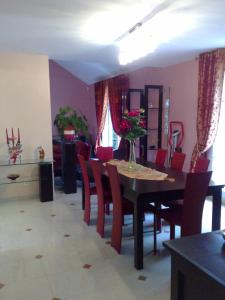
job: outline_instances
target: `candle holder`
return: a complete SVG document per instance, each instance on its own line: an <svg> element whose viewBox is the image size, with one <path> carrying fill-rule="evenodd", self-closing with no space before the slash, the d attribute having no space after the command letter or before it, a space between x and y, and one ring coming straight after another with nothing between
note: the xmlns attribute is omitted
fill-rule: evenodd
<svg viewBox="0 0 225 300"><path fill-rule="evenodd" d="M9 137L8 130L6 127L6 139L8 147L9 159L9 165L10 163L15 164L18 158L21 163L22 144L20 142L20 132L18 127L18 133L17 138L15 135L14 137L14 132L12 127L12 133L11 137Z"/></svg>

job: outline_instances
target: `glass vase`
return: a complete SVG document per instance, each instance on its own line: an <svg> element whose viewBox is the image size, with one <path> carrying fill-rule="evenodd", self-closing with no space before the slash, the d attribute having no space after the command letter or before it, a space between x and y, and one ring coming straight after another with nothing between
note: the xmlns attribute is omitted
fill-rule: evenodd
<svg viewBox="0 0 225 300"><path fill-rule="evenodd" d="M136 160L135 147L135 141L133 140L129 140L130 145L129 154L129 166L128 164L129 169L134 169L136 164Z"/></svg>

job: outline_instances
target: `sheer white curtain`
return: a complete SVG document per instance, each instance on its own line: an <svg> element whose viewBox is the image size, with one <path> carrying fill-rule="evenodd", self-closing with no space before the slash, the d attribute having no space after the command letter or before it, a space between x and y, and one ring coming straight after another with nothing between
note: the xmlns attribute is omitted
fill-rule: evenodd
<svg viewBox="0 0 225 300"><path fill-rule="evenodd" d="M119 146L120 141L120 137L116 135L116 134L113 129L109 105L108 104L107 110L105 123L104 128L102 133L101 146L106 146L104 147L111 146L113 147L113 149L117 149Z"/></svg>

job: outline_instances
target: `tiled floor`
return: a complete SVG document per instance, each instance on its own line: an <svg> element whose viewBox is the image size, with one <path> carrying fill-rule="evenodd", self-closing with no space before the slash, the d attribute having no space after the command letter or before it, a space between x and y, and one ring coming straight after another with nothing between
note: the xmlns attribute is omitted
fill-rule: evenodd
<svg viewBox="0 0 225 300"><path fill-rule="evenodd" d="M145 269L141 271L136 271L133 266L133 240L131 236L132 228L131 219L125 219L128 225L124 227L125 238L123 242L122 255L118 255L109 245L111 217L107 217L106 238L102 240L95 231L95 211L92 215L93 225L87 227L82 220L80 190L77 194L67 195L56 191L54 202L39 203L39 199L0 201L0 300L96 300L132 300L136 299L169 300L170 286L170 258L168 252L162 247L161 240L168 239L167 229L158 237L160 252L156 257L151 254L152 244L152 233L145 233ZM210 227L211 221L209 217L210 213L210 203L207 203L204 216L204 227L206 232ZM147 218L145 228L150 229L151 220Z"/></svg>

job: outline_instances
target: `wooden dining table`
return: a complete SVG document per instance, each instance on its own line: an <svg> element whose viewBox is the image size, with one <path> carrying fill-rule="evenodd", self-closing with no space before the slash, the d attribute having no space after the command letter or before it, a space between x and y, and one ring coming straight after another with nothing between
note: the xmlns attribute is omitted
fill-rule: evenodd
<svg viewBox="0 0 225 300"><path fill-rule="evenodd" d="M133 203L134 207L134 265L137 270L143 269L144 265L143 260L143 220L144 208L150 203L159 204L163 200L175 200L183 198L186 179L186 173L167 168L160 167L153 163L145 162L144 165L157 170L168 174L168 177L174 180L164 180L158 181L152 180L132 179L126 176L120 174L119 177L124 197ZM210 181L208 189L207 196L212 196L212 230L216 230L220 229L221 207L221 203L222 189L225 184L224 182L218 182Z"/></svg>

